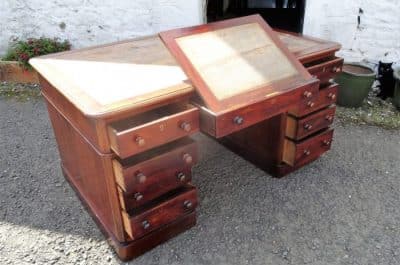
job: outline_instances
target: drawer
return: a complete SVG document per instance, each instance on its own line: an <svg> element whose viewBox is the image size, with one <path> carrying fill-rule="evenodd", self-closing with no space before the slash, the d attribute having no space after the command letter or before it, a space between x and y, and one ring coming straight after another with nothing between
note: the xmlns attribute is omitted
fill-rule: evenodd
<svg viewBox="0 0 400 265"><path fill-rule="evenodd" d="M184 138L154 149L134 157L120 161L116 159L113 160L113 166L117 184L120 187L119 192L122 208L128 210L142 205L162 195L191 181L191 168L198 160L198 154L197 145L191 138Z"/></svg>
<svg viewBox="0 0 400 265"><path fill-rule="evenodd" d="M289 114L296 117L302 117L316 111L336 103L338 90L338 84L334 83L330 83L330 84L321 89L316 93L308 98L303 100L294 108L289 110Z"/></svg>
<svg viewBox="0 0 400 265"><path fill-rule="evenodd" d="M342 71L343 63L343 58L339 58L335 57L334 59L320 62L314 65L306 65L309 72L312 75L319 79L320 79L321 85L323 85L329 83L329 80L333 78Z"/></svg>
<svg viewBox="0 0 400 265"><path fill-rule="evenodd" d="M123 211L122 212L123 221L126 233L133 239L139 238L163 226L168 224L185 215L195 210L198 202L196 188L190 185L186 185L186 186L167 194L151 205L145 207L145 208L129 212Z"/></svg>
<svg viewBox="0 0 400 265"><path fill-rule="evenodd" d="M203 132L217 138L223 137L235 132L251 126L255 124L289 110L291 106L296 105L297 102L314 97L318 92L319 88L319 84L318 80L313 80L312 82L305 86L292 90L286 92L282 94L273 96L264 100L248 105L248 106L218 114L212 112L200 103L196 103L200 110L200 127Z"/></svg>
<svg viewBox="0 0 400 265"><path fill-rule="evenodd" d="M322 129L329 127L332 123L334 118L336 107L332 105L332 107L327 108L305 117L306 118L299 119L295 117L288 115L287 120L286 132L286 136L290 138L295 140L299 140L304 138Z"/></svg>
<svg viewBox="0 0 400 265"><path fill-rule="evenodd" d="M333 129L330 129L308 138L300 142L296 142L289 139L285 139L284 144L283 157L283 161L288 164L292 166L297 166L308 162L314 160L330 149L331 144L333 135Z"/></svg>
<svg viewBox="0 0 400 265"><path fill-rule="evenodd" d="M108 128L109 137L111 148L119 157L124 158L137 154L163 144L170 142L198 131L199 127L199 109L192 105L184 103L179 103L166 106L147 112L110 124Z"/></svg>

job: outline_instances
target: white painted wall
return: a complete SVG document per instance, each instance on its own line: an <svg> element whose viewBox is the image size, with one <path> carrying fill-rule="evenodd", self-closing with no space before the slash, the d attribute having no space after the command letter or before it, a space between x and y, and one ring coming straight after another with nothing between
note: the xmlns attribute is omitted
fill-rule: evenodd
<svg viewBox="0 0 400 265"><path fill-rule="evenodd" d="M304 27L304 33L310 35L340 42L344 46L340 54L348 61L358 62L363 60L372 63L376 63L380 60L393 62L400 62L400 0L354 0L348 1L326 0L307 0ZM360 18L361 22L359 28L357 20L360 8L364 11Z"/></svg>
<svg viewBox="0 0 400 265"><path fill-rule="evenodd" d="M203 23L205 15L203 6L204 0L120 0L116 1L106 0L0 0L0 55L4 54L10 42L15 38L25 39L29 37L57 37L70 40L74 48L89 46L129 38L157 33L163 30ZM340 54L348 61L360 61L364 60L375 62L379 60L390 61L400 61L400 0L354 0L348 1L326 0L307 0L304 29L304 33L310 35L340 42L344 46ZM357 19L360 7L363 11L359 28ZM60 27L61 23L65 23L65 30Z"/></svg>
<svg viewBox="0 0 400 265"><path fill-rule="evenodd" d="M203 23L203 0L120 0L116 1L108 0L0 0L0 56L5 53L11 41L16 38L23 39L31 37L56 37L69 40L75 48L88 46L157 33L163 30ZM65 23L65 30L60 27L61 23Z"/></svg>

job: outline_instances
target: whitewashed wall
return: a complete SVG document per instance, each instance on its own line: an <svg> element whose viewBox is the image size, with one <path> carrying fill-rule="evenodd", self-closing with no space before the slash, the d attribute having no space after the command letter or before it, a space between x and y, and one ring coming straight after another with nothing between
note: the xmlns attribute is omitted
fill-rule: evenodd
<svg viewBox="0 0 400 265"><path fill-rule="evenodd" d="M348 61L360 61L364 60L375 64L378 60L400 62L400 0L354 0L348 1L326 0L307 0L304 27L304 33L315 36L340 42L344 46L341 54ZM360 15L360 25L358 25L358 15ZM362 13L359 12L361 7Z"/></svg>
<svg viewBox="0 0 400 265"><path fill-rule="evenodd" d="M123 39L152 34L166 29L199 24L203 22L203 0L120 0L116 1L108 0L0 0L0 55L5 53L11 40L16 38L25 39L29 37L58 37L62 39L68 39L72 44L76 48L115 41Z"/></svg>
<svg viewBox="0 0 400 265"><path fill-rule="evenodd" d="M10 42L15 38L25 39L29 37L47 36L70 40L75 48L110 42L123 39L152 34L167 29L203 23L204 13L203 5L206 0L120 0L116 1L102 0L0 0L0 55L4 54ZM400 0L354 0L348 1L326 0L307 0L304 29L303 33L340 42L344 46L341 55L348 61L360 61L364 60L375 62L379 60L390 61L400 61ZM361 7L363 13L359 15L361 22L358 26L357 18Z"/></svg>

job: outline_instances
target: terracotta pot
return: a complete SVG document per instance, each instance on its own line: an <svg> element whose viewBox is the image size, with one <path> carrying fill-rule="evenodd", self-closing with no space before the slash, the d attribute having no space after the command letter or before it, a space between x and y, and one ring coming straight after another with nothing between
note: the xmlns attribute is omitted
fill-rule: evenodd
<svg viewBox="0 0 400 265"><path fill-rule="evenodd" d="M39 82L38 76L36 71L32 70L28 70L26 69L17 62L13 61L0 61L0 81L3 81L19 83L34 83L38 84Z"/></svg>
<svg viewBox="0 0 400 265"><path fill-rule="evenodd" d="M343 68L343 72L334 79L339 85L338 101L337 101L339 105L349 107L360 107L367 96L376 77L376 75L373 69L364 65L353 63L349 64L344 64Z"/></svg>

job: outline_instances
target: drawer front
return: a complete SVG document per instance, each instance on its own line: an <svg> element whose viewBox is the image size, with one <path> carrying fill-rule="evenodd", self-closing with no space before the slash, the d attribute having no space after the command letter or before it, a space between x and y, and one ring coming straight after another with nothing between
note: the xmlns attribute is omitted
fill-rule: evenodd
<svg viewBox="0 0 400 265"><path fill-rule="evenodd" d="M202 131L215 137L220 138L253 125L283 112L288 111L291 106L295 104L300 100L303 100L307 98L311 98L319 91L319 82L316 81L305 86L265 100L245 107L215 116L213 114L202 109L201 114L201 127Z"/></svg>
<svg viewBox="0 0 400 265"><path fill-rule="evenodd" d="M188 185L176 194L165 198L157 204L136 214L132 215L122 210L123 219L126 232L133 239L137 239L154 230L172 222L181 217L193 211L197 206L198 201L197 198L197 192L194 186Z"/></svg>
<svg viewBox="0 0 400 265"><path fill-rule="evenodd" d="M109 135L111 148L119 157L124 158L131 156L158 146L175 140L191 134L199 130L199 111L197 107L188 104L183 108L177 108L180 112L175 113L167 112L164 115L162 109L158 111L157 116L152 113L139 114L137 119L138 121L133 122L127 121L125 127L121 120L117 126L111 125L109 127ZM140 115L150 117L149 119L141 118ZM129 127L129 123L133 123L133 127ZM156 119L151 120L152 116Z"/></svg>
<svg viewBox="0 0 400 265"><path fill-rule="evenodd" d="M117 183L121 189L120 194L122 207L127 210L140 206L162 195L191 181L191 168L198 160L198 154L197 145L193 140L185 139L179 144L170 144L170 148L166 148L160 153L153 149L154 156L143 158L147 160L138 161L133 161L131 165L129 160L124 166L117 160L113 160L114 172Z"/></svg>
<svg viewBox="0 0 400 265"><path fill-rule="evenodd" d="M289 110L289 114L296 117L302 117L311 113L319 110L328 106L336 103L338 90L338 84L332 82L331 84L321 89L311 97L307 99L302 100L294 109Z"/></svg>
<svg viewBox="0 0 400 265"><path fill-rule="evenodd" d="M333 129L322 132L322 133L311 137L305 140L300 142L296 142L288 139L285 139L283 155L283 161L288 164L292 166L297 166L308 162L314 160L330 149L333 136Z"/></svg>
<svg viewBox="0 0 400 265"><path fill-rule="evenodd" d="M343 58L335 58L335 59L315 65L308 67L307 68L310 74L314 76L319 79L322 85L330 82L328 81L333 78L342 71L343 63Z"/></svg>
<svg viewBox="0 0 400 265"><path fill-rule="evenodd" d="M324 109L318 112L301 119L296 118L288 115L287 121L286 132L286 136L292 139L296 140L300 140L322 129L329 127L332 123L334 118L336 108L337 107L333 106L326 109Z"/></svg>

